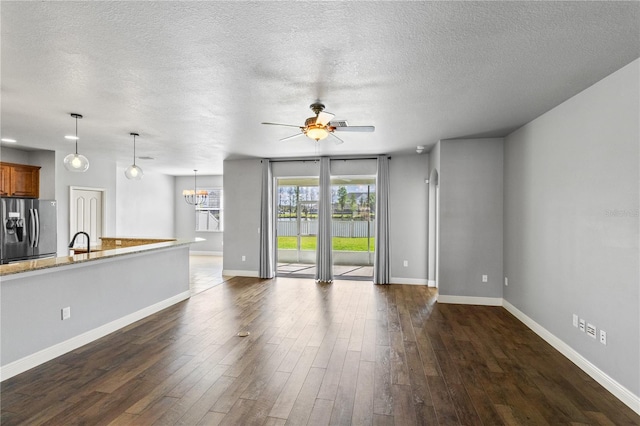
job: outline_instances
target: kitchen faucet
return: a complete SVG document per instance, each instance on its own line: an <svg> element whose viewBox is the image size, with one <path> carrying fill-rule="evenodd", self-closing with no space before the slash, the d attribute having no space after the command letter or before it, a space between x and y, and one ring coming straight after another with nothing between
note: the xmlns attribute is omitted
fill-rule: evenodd
<svg viewBox="0 0 640 426"><path fill-rule="evenodd" d="M90 252L90 238L89 234L83 231L78 231L73 237L68 247L68 248L72 249L74 246L75 241L77 236L80 234L84 234L87 238L87 254L91 253Z"/></svg>

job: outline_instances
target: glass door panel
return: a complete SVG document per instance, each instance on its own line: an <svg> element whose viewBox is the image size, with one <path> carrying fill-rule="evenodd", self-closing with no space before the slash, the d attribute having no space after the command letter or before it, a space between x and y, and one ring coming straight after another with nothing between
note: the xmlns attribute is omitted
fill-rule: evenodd
<svg viewBox="0 0 640 426"><path fill-rule="evenodd" d="M277 222L278 258L278 275L289 275L306 276L315 275L315 268L318 224L318 177L308 177L306 178L280 178L277 182L278 217Z"/></svg>
<svg viewBox="0 0 640 426"><path fill-rule="evenodd" d="M334 270L334 276L347 279L367 279L372 278L375 241L375 177L365 176L346 176L344 177L332 177L332 239Z"/></svg>

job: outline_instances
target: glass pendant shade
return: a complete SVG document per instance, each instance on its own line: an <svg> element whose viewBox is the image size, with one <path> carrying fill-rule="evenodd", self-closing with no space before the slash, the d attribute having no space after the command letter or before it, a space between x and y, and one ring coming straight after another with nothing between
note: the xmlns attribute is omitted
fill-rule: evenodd
<svg viewBox="0 0 640 426"><path fill-rule="evenodd" d="M87 158L83 155L76 153L67 155L64 159L64 164L65 168L69 171L76 172L85 172L89 167L89 162Z"/></svg>
<svg viewBox="0 0 640 426"><path fill-rule="evenodd" d="M66 136L67 139L75 140L75 153L67 155L64 159L64 164L65 168L69 171L76 172L85 172L89 167L89 160L84 155L78 154L78 139L77 120L83 118L83 116L75 113L70 114L75 120L75 136Z"/></svg>
<svg viewBox="0 0 640 426"><path fill-rule="evenodd" d="M125 170L125 175L128 179L133 180L141 180L144 174L141 168L135 164L136 152L135 144L136 138L140 134L136 133L130 133L131 136L133 136L134 148L133 164Z"/></svg>
<svg viewBox="0 0 640 426"><path fill-rule="evenodd" d="M133 180L141 180L144 174L141 168L134 164L130 166L125 170L125 175L128 179Z"/></svg>

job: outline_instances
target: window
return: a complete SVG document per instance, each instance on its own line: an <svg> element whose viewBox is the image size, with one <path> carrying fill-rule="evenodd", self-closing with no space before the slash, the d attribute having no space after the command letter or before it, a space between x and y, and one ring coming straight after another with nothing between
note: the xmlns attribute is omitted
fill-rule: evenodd
<svg viewBox="0 0 640 426"><path fill-rule="evenodd" d="M196 231L201 232L219 232L223 231L223 190L219 188L214 189L204 188L203 190L207 192L208 196L206 202L200 205L196 206Z"/></svg>

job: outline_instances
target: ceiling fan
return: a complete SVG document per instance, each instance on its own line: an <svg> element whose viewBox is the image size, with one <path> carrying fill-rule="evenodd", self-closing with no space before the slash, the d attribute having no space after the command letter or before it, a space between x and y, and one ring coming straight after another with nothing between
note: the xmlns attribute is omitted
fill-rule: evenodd
<svg viewBox="0 0 640 426"><path fill-rule="evenodd" d="M304 135L316 141L324 139L331 135L337 145L345 142L334 134L335 131L364 132L374 132L375 126L349 126L346 120L330 121L334 118L334 114L323 111L325 107L322 103L317 102L310 105L310 108L316 115L306 119L304 126L266 122L260 124L282 126L299 128L301 132L294 135L283 138L280 141L288 140L299 136Z"/></svg>

